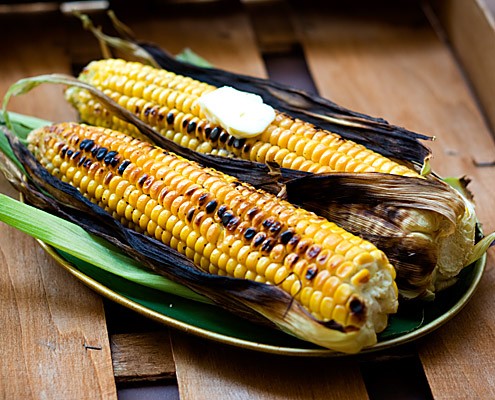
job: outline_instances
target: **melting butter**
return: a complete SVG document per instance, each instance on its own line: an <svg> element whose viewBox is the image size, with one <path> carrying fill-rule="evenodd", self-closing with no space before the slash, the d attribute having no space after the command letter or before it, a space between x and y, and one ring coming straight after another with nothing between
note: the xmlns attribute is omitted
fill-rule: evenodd
<svg viewBox="0 0 495 400"><path fill-rule="evenodd" d="M251 138L259 135L272 123L275 118L275 112L272 107L264 103L262 98L258 95L238 90L232 87L224 86L201 96L198 101L201 108L206 117L211 123L219 125L227 131L231 135L238 138Z"/></svg>

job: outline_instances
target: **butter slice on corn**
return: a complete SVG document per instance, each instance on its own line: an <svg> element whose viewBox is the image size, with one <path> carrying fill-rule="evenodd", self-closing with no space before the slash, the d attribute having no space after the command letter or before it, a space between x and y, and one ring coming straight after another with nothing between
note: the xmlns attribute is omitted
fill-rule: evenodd
<svg viewBox="0 0 495 400"><path fill-rule="evenodd" d="M204 94L198 100L201 110L209 121L214 124L218 124L223 128L231 135L237 138L250 138L260 135L272 123L275 118L275 112L272 107L264 103L261 96L237 90L231 87L226 86Z"/></svg>

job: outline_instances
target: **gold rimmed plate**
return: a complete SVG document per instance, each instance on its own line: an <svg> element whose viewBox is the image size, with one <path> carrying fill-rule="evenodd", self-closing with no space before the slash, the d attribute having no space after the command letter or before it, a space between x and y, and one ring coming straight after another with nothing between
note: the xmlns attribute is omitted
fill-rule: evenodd
<svg viewBox="0 0 495 400"><path fill-rule="evenodd" d="M176 329L219 342L253 350L283 355L300 356L337 357L342 354L305 342L279 331L259 326L237 317L215 306L186 299L143 286L102 270L79 259L59 251L44 243L40 242L45 251L63 267L78 279L98 293L144 316ZM379 335L377 344L361 352L366 353L395 347L415 340L435 330L455 316L469 301L479 284L486 264L486 254L480 260L463 270L456 284L443 292L438 293L434 301L418 305L401 306L397 314L391 316L387 329Z"/></svg>
<svg viewBox="0 0 495 400"><path fill-rule="evenodd" d="M191 300L141 285L106 271L75 257L57 250L45 243L41 242L44 249L69 272L88 286L102 295L145 316L177 329L220 342L244 348L271 353L298 356L338 356L342 354L308 343L276 330L258 326L229 313L215 306ZM433 302L406 306L402 303L398 312L390 318L387 329L379 335L377 344L363 351L363 353L385 349L404 344L419 338L438 328L457 314L468 302L478 286L486 264L486 255L479 260L463 270L457 283L450 288L438 294ZM36 120L28 117L11 114L25 134L38 125L47 125L46 121Z"/></svg>
<svg viewBox="0 0 495 400"><path fill-rule="evenodd" d="M68 271L92 289L104 296L147 317L177 329L216 341L244 348L271 353L298 356L338 356L342 354L303 341L279 331L255 325L212 305L190 300L141 285L113 274L66 253L61 252L42 242L44 249ZM377 344L363 351L363 353L385 349L404 344L419 338L438 328L457 314L468 302L478 286L486 264L486 255L462 271L457 283L445 291L438 293L434 302L412 305L401 304L398 313L390 317L387 329L379 335ZM43 126L48 122L23 116L12 114L24 135L38 125Z"/></svg>

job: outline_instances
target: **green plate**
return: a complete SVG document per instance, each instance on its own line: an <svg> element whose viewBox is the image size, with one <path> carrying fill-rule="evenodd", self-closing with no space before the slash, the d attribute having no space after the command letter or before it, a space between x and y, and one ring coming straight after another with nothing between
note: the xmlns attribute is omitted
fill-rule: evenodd
<svg viewBox="0 0 495 400"><path fill-rule="evenodd" d="M46 251L66 269L76 277L97 292L120 304L148 317L177 329L216 341L259 351L296 356L339 356L343 354L302 341L282 332L258 326L214 306L186 299L131 282L67 254L57 251L45 243L40 242ZM469 300L478 286L486 264L486 254L479 261L464 269L457 284L438 294L434 302L407 308L402 305L397 314L391 316L387 329L379 335L377 344L361 352L369 352L388 348L406 343L419 338L436 329L456 315ZM11 118L17 125L16 129L21 137L36 127L46 125L47 121L11 113ZM2 148L10 149L4 142ZM0 136L5 143L5 138Z"/></svg>
<svg viewBox="0 0 495 400"><path fill-rule="evenodd" d="M140 314L171 327L208 339L244 348L270 353L297 356L342 356L343 354L308 343L276 330L258 326L214 306L189 300L140 285L114 275L74 257L54 249L40 241L42 246L53 258L78 279L100 294ZM458 282L450 288L437 294L435 301L419 306L404 308L390 318L388 328L379 335L377 344L362 351L363 354L404 344L417 339L435 330L456 315L470 299L478 286L486 264L486 254L479 260L462 271Z"/></svg>

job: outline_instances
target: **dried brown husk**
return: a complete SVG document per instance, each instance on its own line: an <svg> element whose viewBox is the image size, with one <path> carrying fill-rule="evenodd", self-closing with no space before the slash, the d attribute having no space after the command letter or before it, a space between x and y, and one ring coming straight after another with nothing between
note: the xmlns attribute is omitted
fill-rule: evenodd
<svg viewBox="0 0 495 400"><path fill-rule="evenodd" d="M364 173L354 174L337 173L325 175L314 175L286 183L289 201L300 204L331 220L353 233L358 233L385 252L397 270L397 283L402 295L409 298L430 296L435 290L434 273L438 261L441 239L455 233L459 219L465 213L465 202L459 194L444 182L432 175L427 179L402 177L388 174ZM428 223L428 232L423 230Z"/></svg>

